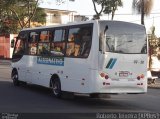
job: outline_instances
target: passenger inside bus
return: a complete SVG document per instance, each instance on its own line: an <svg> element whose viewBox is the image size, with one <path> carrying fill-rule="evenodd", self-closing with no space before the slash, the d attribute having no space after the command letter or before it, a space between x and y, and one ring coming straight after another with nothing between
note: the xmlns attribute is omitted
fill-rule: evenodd
<svg viewBox="0 0 160 119"><path fill-rule="evenodd" d="M17 41L16 47L15 50L16 48L15 53L17 55L23 55L24 53L24 41L20 39L18 43Z"/></svg>
<svg viewBox="0 0 160 119"><path fill-rule="evenodd" d="M30 36L31 34L29 42L29 50L30 48L29 53L29 54L34 55L37 53L37 38L38 40L37 36L38 36L34 31L33 34L31 32Z"/></svg>
<svg viewBox="0 0 160 119"><path fill-rule="evenodd" d="M59 42L55 43L52 43L51 50L51 55L56 56L63 56L64 54L65 46L65 42L57 43Z"/></svg>
<svg viewBox="0 0 160 119"><path fill-rule="evenodd" d="M67 44L67 48L66 55L68 56L72 56L70 55L74 54L75 51L74 46L75 48L75 43L74 42L75 38L74 34L71 34L69 37L68 41L69 41Z"/></svg>
<svg viewBox="0 0 160 119"><path fill-rule="evenodd" d="M66 55L68 56L72 56L76 57L78 56L87 57L89 53L91 45L91 32L90 30L92 29L90 29L84 28L86 29L81 29L78 31L74 32L71 34L70 35L68 39L67 48Z"/></svg>
<svg viewBox="0 0 160 119"><path fill-rule="evenodd" d="M74 56L78 56L79 54L80 47L81 43L81 41L80 37L78 33L76 33L75 35L74 33L75 39L75 43L74 41L75 45L74 49L75 51L74 52Z"/></svg>

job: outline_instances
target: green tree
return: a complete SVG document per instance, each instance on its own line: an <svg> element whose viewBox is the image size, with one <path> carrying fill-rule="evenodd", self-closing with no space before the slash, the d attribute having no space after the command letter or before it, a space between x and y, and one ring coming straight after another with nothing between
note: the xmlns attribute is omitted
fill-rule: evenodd
<svg viewBox="0 0 160 119"><path fill-rule="evenodd" d="M92 19L100 19L100 17L104 9L105 1L106 0L92 0L93 6L94 6L94 10L96 13L97 14L93 16L94 18ZM101 7L100 11L97 10L96 3L101 6Z"/></svg>
<svg viewBox="0 0 160 119"><path fill-rule="evenodd" d="M149 46L149 69L151 69L152 64L152 60L151 56L153 55L157 55L159 59L160 57L160 56L157 51L157 48L159 48L159 40L155 34L155 29L156 31L155 26L152 26L150 29L150 33L148 34Z"/></svg>
<svg viewBox="0 0 160 119"><path fill-rule="evenodd" d="M6 21L8 18L8 20L14 22L12 21L16 21L17 26L17 30L20 29L27 27L30 27L32 21L37 22L44 23L45 21L45 17L46 15L43 9L38 8L38 4L39 0L0 0L0 10L1 18L0 16L1 20L0 19L1 23L1 27L5 26L5 23L1 21ZM12 28L10 25L10 32ZM6 17L1 17L4 16Z"/></svg>
<svg viewBox="0 0 160 119"><path fill-rule="evenodd" d="M144 18L146 14L146 16L149 15L152 9L153 5L153 0L133 0L132 4L132 8L134 12L135 11L139 14L141 14L141 24L145 25L144 24Z"/></svg>
<svg viewBox="0 0 160 119"><path fill-rule="evenodd" d="M122 0L92 0L93 6L94 4L94 9L96 13L96 15L94 15L94 19L100 19L100 17L102 13L107 14L111 14L112 17L110 18L113 20L115 13L115 11L119 8L117 7L122 7L123 5L123 4ZM98 11L96 5L97 3L100 7L101 5L101 8L99 12Z"/></svg>
<svg viewBox="0 0 160 119"><path fill-rule="evenodd" d="M0 6L0 35L3 35L1 34L5 35L11 33L16 33L18 25L18 23L15 16L11 13L11 11L7 9L2 5L4 1L1 1Z"/></svg>
<svg viewBox="0 0 160 119"><path fill-rule="evenodd" d="M103 12L103 13L108 14L112 13L111 14L111 20L113 20L115 13L116 10L118 10L118 7L122 7L123 6L123 2L120 0L107 0L105 3L105 8Z"/></svg>
<svg viewBox="0 0 160 119"><path fill-rule="evenodd" d="M43 8L40 8L38 7L35 14L32 19L32 22L36 22L44 24L42 23L46 23L46 13L45 13Z"/></svg>

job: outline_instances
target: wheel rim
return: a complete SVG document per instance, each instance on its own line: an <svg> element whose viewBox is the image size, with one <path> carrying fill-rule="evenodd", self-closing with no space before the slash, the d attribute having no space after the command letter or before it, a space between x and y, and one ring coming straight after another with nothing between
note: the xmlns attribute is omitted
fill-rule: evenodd
<svg viewBox="0 0 160 119"><path fill-rule="evenodd" d="M60 88L58 82L53 82L52 84L52 88L54 95L57 95L55 96L59 95L60 91Z"/></svg>
<svg viewBox="0 0 160 119"><path fill-rule="evenodd" d="M12 77L13 82L14 81L17 81L18 77L18 74L16 73L14 73Z"/></svg>

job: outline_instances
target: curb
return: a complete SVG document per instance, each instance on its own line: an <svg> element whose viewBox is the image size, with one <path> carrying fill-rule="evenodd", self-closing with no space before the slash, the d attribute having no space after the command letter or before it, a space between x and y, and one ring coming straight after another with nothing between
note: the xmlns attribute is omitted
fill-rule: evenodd
<svg viewBox="0 0 160 119"><path fill-rule="evenodd" d="M160 89L160 82L158 81L157 83L156 81L154 85L154 83L150 84L148 84L148 88Z"/></svg>
<svg viewBox="0 0 160 119"><path fill-rule="evenodd" d="M148 88L153 89L160 89L160 86L150 85L149 84Z"/></svg>

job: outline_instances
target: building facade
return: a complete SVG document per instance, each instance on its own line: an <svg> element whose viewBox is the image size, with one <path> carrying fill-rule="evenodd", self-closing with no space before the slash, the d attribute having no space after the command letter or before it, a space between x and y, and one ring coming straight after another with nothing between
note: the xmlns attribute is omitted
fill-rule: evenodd
<svg viewBox="0 0 160 119"><path fill-rule="evenodd" d="M54 9L50 9L44 8L45 12L47 16L46 17L46 25L45 23L46 26L51 25L66 24L66 23L75 21L74 16L78 13L74 11L62 10Z"/></svg>

